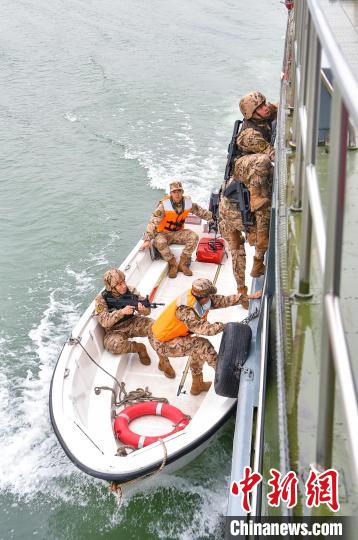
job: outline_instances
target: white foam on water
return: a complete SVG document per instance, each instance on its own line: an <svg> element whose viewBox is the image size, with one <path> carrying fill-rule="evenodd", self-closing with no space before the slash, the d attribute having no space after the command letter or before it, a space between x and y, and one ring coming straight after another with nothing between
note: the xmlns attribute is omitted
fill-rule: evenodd
<svg viewBox="0 0 358 540"><path fill-rule="evenodd" d="M12 381L12 391L17 396L12 408L8 382L3 373L0 379L1 402L3 423L11 428L6 435L6 443L2 448L2 453L0 463L0 490L7 490L20 496L31 494L35 495L40 491L48 489L48 483L51 479L72 474L73 468L60 449L50 426L48 410L48 399L50 383L54 365L66 335L78 319L79 315L73 305L56 299L56 295L61 296L61 290L57 289L50 293L48 306L45 310L38 325L28 333L32 344L31 351L38 359L36 369L28 369L27 376L24 380L16 379Z"/></svg>
<svg viewBox="0 0 358 540"><path fill-rule="evenodd" d="M88 275L87 274L85 270L78 272L76 272L68 267L67 266L66 271L66 272L69 276L74 277L77 291L81 294L85 293L91 290L92 290L92 278Z"/></svg>
<svg viewBox="0 0 358 540"><path fill-rule="evenodd" d="M153 520L147 523L148 531L157 537L163 539L177 539L192 540L196 538L205 538L216 533L219 528L222 516L226 514L227 498L227 490L229 483L229 472L230 456L226 450L222 451L221 442L213 442L213 448L206 451L198 461L192 463L183 471L172 474L161 474L136 483L124 489L124 494L119 506L111 512L105 530L113 530L120 526L124 519L127 527L131 525L131 520L136 519L131 507L138 508L138 504L145 507L147 515L153 516ZM162 510L159 516L157 509L159 504ZM218 470L225 473L218 474ZM215 477L215 484L211 481Z"/></svg>
<svg viewBox="0 0 358 540"><path fill-rule="evenodd" d="M77 121L78 119L78 118L75 113L71 112L67 112L64 114L64 118L72 123Z"/></svg>
<svg viewBox="0 0 358 540"><path fill-rule="evenodd" d="M0 372L0 433L2 436L11 429L7 421L7 417L8 413L7 412L11 406L10 402L9 381L5 374Z"/></svg>
<svg viewBox="0 0 358 540"><path fill-rule="evenodd" d="M182 180L188 193L200 204L208 204L211 190L218 190L222 181L225 166L226 152L221 141L225 138L225 134L217 130L213 131L210 143L203 148L203 142L196 140L193 131L193 126L190 115L181 110L175 102L169 124L175 125L175 131L170 131L167 125L162 126L163 131L158 131L158 119L148 121L144 127L146 132L140 136L145 138L137 143L137 139L126 144L124 155L125 159L136 159L147 171L150 186L154 189L162 189L167 190L169 183L174 179ZM142 121L140 120L130 127L137 132ZM158 141L153 140L150 133L154 133L158 136Z"/></svg>

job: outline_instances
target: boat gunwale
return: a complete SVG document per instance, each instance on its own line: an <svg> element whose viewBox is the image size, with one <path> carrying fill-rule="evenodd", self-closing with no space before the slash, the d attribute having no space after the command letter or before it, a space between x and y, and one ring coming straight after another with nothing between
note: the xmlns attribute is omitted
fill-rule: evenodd
<svg viewBox="0 0 358 540"><path fill-rule="evenodd" d="M61 354L58 359L51 379L49 399L49 411L51 423L57 438L60 443L62 448L69 459L75 465L81 470L91 476L108 481L124 482L138 478L144 477L158 470L162 462L159 460L149 466L124 474L117 474L101 472L91 468L85 465L75 457L66 444L57 426L54 416L52 404L52 388L57 365L60 359ZM232 404L228 408L225 414L220 417L219 421L214 424L198 438L176 451L168 455L165 464L166 465L173 463L182 457L188 454L200 446L214 435L226 422L233 413L238 400L232 400Z"/></svg>

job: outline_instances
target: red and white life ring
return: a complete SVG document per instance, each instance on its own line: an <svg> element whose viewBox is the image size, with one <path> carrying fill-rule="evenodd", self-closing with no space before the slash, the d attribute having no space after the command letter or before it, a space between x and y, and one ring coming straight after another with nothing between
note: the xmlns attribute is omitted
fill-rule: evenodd
<svg viewBox="0 0 358 540"><path fill-rule="evenodd" d="M177 408L169 404L153 401L149 402L143 402L129 406L122 411L116 418L114 424L114 430L118 438L124 443L132 446L136 448L141 448L153 443L185 428L189 422L190 418ZM172 421L175 425L173 430L165 434L158 436L145 436L132 432L129 428L130 421L145 415L157 415L165 417Z"/></svg>

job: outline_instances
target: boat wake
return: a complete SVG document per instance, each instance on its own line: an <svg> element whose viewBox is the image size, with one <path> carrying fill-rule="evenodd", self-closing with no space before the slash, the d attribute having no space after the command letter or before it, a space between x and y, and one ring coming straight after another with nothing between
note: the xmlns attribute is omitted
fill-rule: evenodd
<svg viewBox="0 0 358 540"><path fill-rule="evenodd" d="M133 533L140 528L151 533L158 538L196 538L214 534L225 511L227 478L229 474L232 428L231 423L225 426L220 434L199 458L176 474L155 476L137 485L125 494L123 502L119 505L115 496L109 492L107 483L90 477L77 470L64 453L51 429L48 411L48 391L54 366L63 344L83 311L82 298L94 295L94 283L85 271L78 272L67 266L62 273L63 284L49 293L47 304L37 326L30 330L22 352L18 352L18 357L26 358L27 377L11 377L6 371L0 372L0 430L2 438L6 438L7 444L3 446L0 467L0 492L14 500L13 507L21 501L31 504L47 504L58 512L63 504L85 508L99 503L103 512L93 520L89 515L89 528L106 531L124 527L128 533L127 538L139 538ZM7 357L12 356L8 341L2 337L0 344L2 353ZM139 504L144 514L139 523L136 509ZM157 507L165 509L159 521ZM228 443L227 450L223 442L226 437ZM214 477L216 485L211 484ZM75 530L70 534L77 535Z"/></svg>

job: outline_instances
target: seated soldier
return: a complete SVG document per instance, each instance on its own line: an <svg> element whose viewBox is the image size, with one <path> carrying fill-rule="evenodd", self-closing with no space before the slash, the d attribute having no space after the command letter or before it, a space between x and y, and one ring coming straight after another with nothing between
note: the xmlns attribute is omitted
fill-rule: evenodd
<svg viewBox="0 0 358 540"><path fill-rule="evenodd" d="M176 278L178 271L182 272L187 276L192 276L192 272L189 267L191 256L195 249L198 241L198 235L193 231L189 229L184 229L184 222L189 213L194 214L208 221L212 219L212 213L208 210L203 209L197 204L193 202L189 196L184 196L184 191L181 182L175 181L170 184L170 195L163 198L152 215L144 235L144 241L140 249L143 250L148 248L153 239L153 245L159 252L165 261L167 261L169 266L169 278ZM178 265L169 245L174 244L185 244Z"/></svg>
<svg viewBox="0 0 358 540"><path fill-rule="evenodd" d="M98 295L95 300L95 315L101 326L105 329L104 344L105 349L112 353L119 354L131 352L138 353L140 361L143 365L149 365L151 361L144 344L128 340L134 337L147 337L150 328L154 320L146 316L150 314L150 308L145 307L142 303L138 302L138 314L134 314L135 308L129 304L119 309L113 308L113 304L118 299L124 300L141 298L138 292L133 288L126 285L124 273L117 269L110 269L104 273L104 280L105 290Z"/></svg>
<svg viewBox="0 0 358 540"><path fill-rule="evenodd" d="M169 378L175 378L175 372L169 361L169 357L189 356L192 379L191 394L196 395L209 390L211 383L203 381L202 369L205 361L215 369L217 354L209 340L200 336L212 336L223 331L225 324L220 322L208 323L207 318L210 309L218 309L242 303L243 295L239 294L225 296L216 294L217 290L210 280L201 278L193 281L191 288L176 299L162 312L152 326L148 337L152 346L156 351L160 359L159 368ZM261 297L261 291L248 296L248 298L257 298Z"/></svg>

